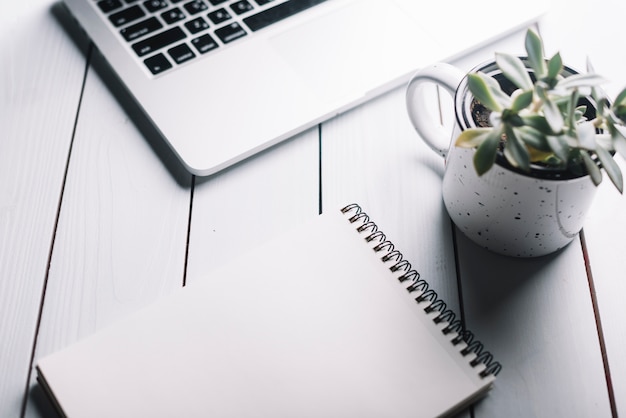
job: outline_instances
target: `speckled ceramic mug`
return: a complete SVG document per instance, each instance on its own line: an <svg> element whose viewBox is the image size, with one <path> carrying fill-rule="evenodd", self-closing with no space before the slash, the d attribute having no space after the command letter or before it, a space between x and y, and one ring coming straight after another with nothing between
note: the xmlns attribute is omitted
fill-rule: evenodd
<svg viewBox="0 0 626 418"><path fill-rule="evenodd" d="M462 130L475 126L469 111L471 99L465 74L455 67L444 63L439 63L422 69L415 74L408 85L406 98L409 118L421 138L436 152L445 158L446 166L443 182L443 200L453 222L466 236L479 245L497 253L519 257L534 257L552 253L564 247L574 239L580 231L596 190L589 176L575 176L559 171L535 168L529 173L517 172L500 159L486 174L478 177L473 166L473 157L476 150L456 147L451 144ZM429 83L437 84L454 97L455 123L451 134L425 112L419 110L427 108L427 97L423 89ZM492 75L499 71L495 63L491 62L476 67L473 71L480 71ZM573 70L565 69L573 75Z"/></svg>

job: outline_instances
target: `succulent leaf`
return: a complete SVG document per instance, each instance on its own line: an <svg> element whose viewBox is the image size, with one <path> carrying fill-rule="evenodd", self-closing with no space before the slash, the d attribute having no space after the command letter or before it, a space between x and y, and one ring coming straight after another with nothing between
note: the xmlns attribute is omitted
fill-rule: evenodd
<svg viewBox="0 0 626 418"><path fill-rule="evenodd" d="M548 73L547 77L551 80L555 80L561 72L563 68L562 60L560 55L561 54L557 52L548 62Z"/></svg>
<svg viewBox="0 0 626 418"><path fill-rule="evenodd" d="M595 73L595 69L591 62L591 61L588 56L586 60L586 69L588 73Z"/></svg>
<svg viewBox="0 0 626 418"><path fill-rule="evenodd" d="M522 142L517 137L513 129L510 127L506 129L506 146L504 149L504 155L512 166L522 169L524 171L530 171L530 156L528 151Z"/></svg>
<svg viewBox="0 0 626 418"><path fill-rule="evenodd" d="M616 117L620 119L622 122L626 122L626 105L621 105L617 106L614 106L612 110Z"/></svg>
<svg viewBox="0 0 626 418"><path fill-rule="evenodd" d="M472 128L463 130L455 142L455 146L463 148L476 148L485 140L488 135L492 130L491 128Z"/></svg>
<svg viewBox="0 0 626 418"><path fill-rule="evenodd" d="M523 109L529 106L532 102L533 97L533 93L533 90L523 91L514 98L512 103L511 108L514 112L518 112Z"/></svg>
<svg viewBox="0 0 626 418"><path fill-rule="evenodd" d="M613 145L615 150L623 156L626 156L626 137L624 137L622 133L620 135L616 137L614 135L613 140Z"/></svg>
<svg viewBox="0 0 626 418"><path fill-rule="evenodd" d="M564 123L563 116L554 102L546 99L543 107L545 118L553 132L560 132L563 128Z"/></svg>
<svg viewBox="0 0 626 418"><path fill-rule="evenodd" d="M595 152L601 162L602 166L613 183L620 193L623 193L623 179L621 171L619 167L611 155L608 151L601 147L596 147Z"/></svg>
<svg viewBox="0 0 626 418"><path fill-rule="evenodd" d="M557 84L557 88L570 89L576 89L586 87L594 86L598 86L608 81L603 77L596 74L577 74L561 79Z"/></svg>
<svg viewBox="0 0 626 418"><path fill-rule="evenodd" d="M585 151L581 151L581 155L586 168L589 174L592 181L596 186L600 184L602 180L602 174L597 164L591 157L589 153Z"/></svg>
<svg viewBox="0 0 626 418"><path fill-rule="evenodd" d="M468 75L468 86L474 97L490 110L499 112L503 109L490 85L490 81L487 80L489 77L482 73L477 73Z"/></svg>
<svg viewBox="0 0 626 418"><path fill-rule="evenodd" d="M536 90L538 95L543 103L543 108L542 108L545 119L553 132L557 133L562 131L564 123L564 119L559 107L556 102L551 100L548 96L546 90L537 86Z"/></svg>
<svg viewBox="0 0 626 418"><path fill-rule="evenodd" d="M474 97L490 110L489 118L492 128L473 128L462 132L456 140L457 147L475 148L474 163L476 172L481 176L492 167L500 150L511 164L524 170L529 170L534 161L584 174L583 165L596 186L602 181L602 168L606 172L617 189L623 194L623 180L619 165L612 159L615 152L626 156L626 88L620 91L613 104L599 86L607 80L595 73L591 61L587 61L587 74L577 74L566 76L560 53L556 53L548 61L544 57L543 41L536 32L528 30L525 42L527 54L526 62L512 54L496 53L495 60L503 78L518 89L510 96L504 92L500 84L503 80L480 73L470 75L468 80L469 88ZM588 99L592 104L595 115L585 117L588 108L580 98ZM534 77L529 76L534 70Z"/></svg>
<svg viewBox="0 0 626 418"><path fill-rule="evenodd" d="M527 69L522 61L518 57L508 54L500 53L496 53L496 63L504 75L514 84L519 88L523 90L532 90L533 84Z"/></svg>
<svg viewBox="0 0 626 418"><path fill-rule="evenodd" d="M616 98L614 102L614 106L620 107L621 106L626 106L626 88L624 88L616 97Z"/></svg>
<svg viewBox="0 0 626 418"><path fill-rule="evenodd" d="M547 135L553 135L558 132L553 131L547 121L545 117L541 115L534 114L530 115L522 116L522 121L523 119L525 125L530 127L538 131L542 134Z"/></svg>
<svg viewBox="0 0 626 418"><path fill-rule="evenodd" d="M501 131L498 129L493 129L487 136L477 149L473 160L475 169L478 175L480 176L487 172L493 165L495 161L501 137Z"/></svg>
<svg viewBox="0 0 626 418"><path fill-rule="evenodd" d="M567 144L566 138L562 135L558 136L551 136L546 136L546 140L554 153L561 161L567 161L569 156L569 147Z"/></svg>
<svg viewBox="0 0 626 418"><path fill-rule="evenodd" d="M528 30L525 39L525 46L529 62L536 74L538 78L543 78L547 71L546 64L544 58L544 50L542 41L538 34L533 30Z"/></svg>
<svg viewBox="0 0 626 418"><path fill-rule="evenodd" d="M597 149L595 137L595 128L591 122L587 122L576 125L576 130L579 146L584 149L592 151L596 151Z"/></svg>
<svg viewBox="0 0 626 418"><path fill-rule="evenodd" d="M524 126L516 129L516 135L526 144L531 147L535 150L539 151L552 153L552 150L546 138L546 136L537 130L529 126Z"/></svg>

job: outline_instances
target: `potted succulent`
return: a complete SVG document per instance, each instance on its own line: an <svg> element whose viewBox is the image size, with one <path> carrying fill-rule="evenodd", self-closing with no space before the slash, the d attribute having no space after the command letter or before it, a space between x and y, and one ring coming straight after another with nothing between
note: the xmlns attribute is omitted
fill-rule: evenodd
<svg viewBox="0 0 626 418"><path fill-rule="evenodd" d="M443 196L447 210L455 224L471 239L490 250L514 256L537 256L554 252L569 243L579 232L597 185L603 180L603 170L618 190L623 193L623 175L613 156L618 153L626 156L626 88L611 102L600 87L605 82L588 63L587 73L581 74L564 65L559 52L546 60L542 40L537 33L529 29L525 37L526 58L498 52L494 60L479 66L466 75L446 64L439 64L423 69L414 76L407 90L407 104L410 118L419 134L434 149L446 157L446 171L443 182ZM442 145L441 135L419 109L426 105L420 88L427 82L438 83L455 95L456 122L451 146Z"/></svg>
<svg viewBox="0 0 626 418"><path fill-rule="evenodd" d="M501 80L479 72L468 75L468 87L474 98L474 106L481 110L489 121L481 126L467 129L461 132L455 143L456 146L475 148L474 166L478 174L482 175L492 167L499 152L510 165L525 172L531 172L531 164L562 171L570 170L575 174L588 173L596 186L602 182L602 167L619 191L623 194L623 181L621 170L612 157L615 150L626 156L626 88L611 104L599 87L606 80L595 73L588 62L588 74L573 74L563 77L564 68L559 52L548 60L544 59L543 42L536 32L528 30L526 37L526 60L504 53L496 54L495 62L502 74ZM502 88L500 82L516 88L507 94Z"/></svg>

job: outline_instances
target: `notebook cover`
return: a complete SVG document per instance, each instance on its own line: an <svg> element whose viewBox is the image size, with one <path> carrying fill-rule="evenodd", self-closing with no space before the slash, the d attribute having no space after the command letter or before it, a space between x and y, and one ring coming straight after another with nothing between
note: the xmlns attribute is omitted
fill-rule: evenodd
<svg viewBox="0 0 626 418"><path fill-rule="evenodd" d="M206 278L184 288L174 294L84 340L39 361L37 368L41 382L54 398L64 414L71 417L206 416L226 417L417 416L437 416L474 400L489 389L495 377L490 373L480 376L486 364L469 365L479 352L460 353L468 344L451 344L457 334L441 332L449 323L432 321L441 311L424 312L431 301L416 302L416 293L409 293L397 277L403 273L389 270L399 258L381 261L381 254L371 249L380 242L363 239L377 229L361 218L350 224L350 214L335 209L270 242L220 270L207 273Z"/></svg>

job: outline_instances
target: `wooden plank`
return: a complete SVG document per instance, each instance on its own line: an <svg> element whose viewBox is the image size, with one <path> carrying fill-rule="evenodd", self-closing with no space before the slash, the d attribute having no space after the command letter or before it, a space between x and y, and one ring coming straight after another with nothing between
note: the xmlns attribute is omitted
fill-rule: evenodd
<svg viewBox="0 0 626 418"><path fill-rule="evenodd" d="M0 124L2 131L0 142L0 311L0 325L0 416L19 416L27 383L34 336L62 185L85 68L85 58L58 25L51 13L49 0L34 0L14 3L0 15L0 73L2 97L0 101Z"/></svg>
<svg viewBox="0 0 626 418"><path fill-rule="evenodd" d="M503 365L503 369L490 396L476 406L476 417L581 416L610 416L608 394L605 383L600 350L580 242L576 240L563 251L555 255L536 259L514 259L490 253L472 243L459 233L458 246L462 290L467 327L476 333Z"/></svg>
<svg viewBox="0 0 626 418"><path fill-rule="evenodd" d="M626 197L619 194L606 177L599 189L584 226L584 233L596 295L610 373L610 380L615 398L616 414L626 414L626 358L623 354L626 350L626 337L623 320L626 316L626 306L623 299L626 289L624 274L626 263L623 255L624 243L619 241L626 235L626 220L624 216L626 208ZM612 40L621 38L621 29L626 11L626 4L617 0L604 0L601 6L594 9L599 11L599 18L589 19L589 5L581 0L574 2L560 0L553 5L561 12L548 15L541 27L545 42L552 51L561 50L564 61L584 71L588 57L597 72L607 78L606 91L613 98L626 84L623 68L626 63L626 50L615 48ZM626 176L626 165L623 157L617 157L617 161Z"/></svg>
<svg viewBox="0 0 626 418"><path fill-rule="evenodd" d="M181 286L183 282L191 189L191 175L187 173L187 185L168 170L169 161L164 161L140 132L92 66L88 74L73 147L55 240L37 343L35 359L64 347L131 313ZM39 416L47 404L40 401L41 389L33 380L36 374L33 369L27 416Z"/></svg>
<svg viewBox="0 0 626 418"><path fill-rule="evenodd" d="M187 283L210 277L210 271L221 265L227 264L239 255L295 225L318 214L319 190L319 135L316 127L206 180L198 179L195 185L187 273Z"/></svg>
<svg viewBox="0 0 626 418"><path fill-rule="evenodd" d="M626 308L623 297L626 293L626 259L624 255L624 247L623 238L626 234L626 198L618 193L606 179L600 186L593 205L584 226L584 235L587 248L593 282L596 293L600 318L606 350L610 375L610 383L615 399L615 405L618 415L626 413L626 359L623 354L626 350L626 333L623 320L626 316ZM626 164L619 156L618 161L624 173L626 173Z"/></svg>

